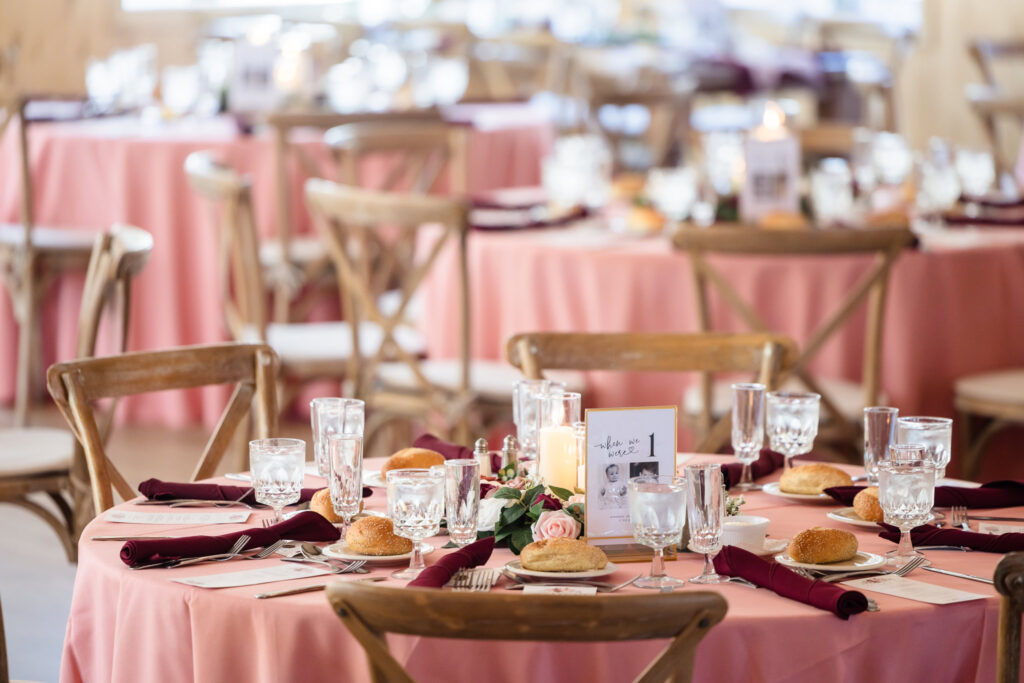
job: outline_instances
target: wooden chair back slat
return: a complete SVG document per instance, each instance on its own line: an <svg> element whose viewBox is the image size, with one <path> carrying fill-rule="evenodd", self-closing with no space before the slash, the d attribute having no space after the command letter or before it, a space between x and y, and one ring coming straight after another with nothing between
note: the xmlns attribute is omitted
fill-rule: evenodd
<svg viewBox="0 0 1024 683"><path fill-rule="evenodd" d="M694 654L699 641L726 615L727 603L718 593L697 591L659 595L581 596L535 595L528 598L504 593L465 593L426 589L385 587L362 582L334 582L327 587L328 600L345 625L365 649L375 681L413 681L389 652L384 633L456 639L555 642L615 642L672 638L672 642L636 680L644 683L664 680L687 681L692 680Z"/></svg>
<svg viewBox="0 0 1024 683"><path fill-rule="evenodd" d="M1021 627L1024 610L1024 552L1015 552L1005 555L999 562L994 573L994 584L1001 597L998 630L997 655L997 683L1018 683L1021 663Z"/></svg>

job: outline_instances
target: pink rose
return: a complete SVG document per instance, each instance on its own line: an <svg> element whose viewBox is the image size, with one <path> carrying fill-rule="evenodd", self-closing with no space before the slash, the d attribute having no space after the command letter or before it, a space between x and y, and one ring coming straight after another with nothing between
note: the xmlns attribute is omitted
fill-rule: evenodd
<svg viewBox="0 0 1024 683"><path fill-rule="evenodd" d="M581 526L579 522L569 515L562 511L544 510L531 528L533 539L535 541L552 538L566 538L573 539L577 538L581 531Z"/></svg>

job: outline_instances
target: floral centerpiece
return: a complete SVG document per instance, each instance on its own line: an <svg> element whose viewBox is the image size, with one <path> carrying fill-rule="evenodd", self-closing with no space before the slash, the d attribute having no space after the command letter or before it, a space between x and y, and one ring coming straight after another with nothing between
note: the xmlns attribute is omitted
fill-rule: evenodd
<svg viewBox="0 0 1024 683"><path fill-rule="evenodd" d="M481 505L481 527L488 527L493 519L493 532L496 546L509 548L516 555L531 542L547 538L577 538L582 535L584 527L584 497L563 488L546 485L542 482L528 477L516 477L495 490L489 492ZM487 532L481 532L481 536L491 535Z"/></svg>

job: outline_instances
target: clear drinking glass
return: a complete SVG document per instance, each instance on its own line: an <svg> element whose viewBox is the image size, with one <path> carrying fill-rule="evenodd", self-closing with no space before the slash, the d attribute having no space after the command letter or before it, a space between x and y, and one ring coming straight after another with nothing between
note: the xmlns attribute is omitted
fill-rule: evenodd
<svg viewBox="0 0 1024 683"><path fill-rule="evenodd" d="M628 500L630 519L635 540L639 543L652 548L654 552L650 574L636 581L634 585L641 588L658 589L672 588L683 585L686 581L665 575L664 548L679 543L686 517L685 497L686 487L684 478L671 476L646 477L631 478L628 483Z"/></svg>
<svg viewBox="0 0 1024 683"><path fill-rule="evenodd" d="M927 455L924 447L918 444L900 444L891 446L889 457L879 462L879 499L884 515L884 521L900 529L901 535L898 548L887 553L890 563L900 568L911 558L922 554L914 550L910 533L913 528L927 523L931 518L931 509L934 503L935 465Z"/></svg>
<svg viewBox="0 0 1024 683"><path fill-rule="evenodd" d="M515 382L513 389L513 417L516 427L516 434L520 447L520 460L527 461L537 460L537 434L539 407L539 396L545 392L554 390L563 391L567 388L564 383L545 379L538 380L522 380Z"/></svg>
<svg viewBox="0 0 1024 683"><path fill-rule="evenodd" d="M387 475L387 496L388 512L396 534L412 540L413 550L409 568L392 573L393 578L404 580L414 579L425 568L420 544L424 539L436 535L440 529L440 522L444 512L444 488L445 478L442 473L425 469L402 469L389 471Z"/></svg>
<svg viewBox="0 0 1024 683"><path fill-rule="evenodd" d="M869 486L878 486L877 464L887 456L890 444L894 441L896 422L899 412L897 408L889 407L865 407L864 412L864 465Z"/></svg>
<svg viewBox="0 0 1024 683"><path fill-rule="evenodd" d="M993 155L989 151L958 148L955 155L955 166L964 194L971 198L981 197L988 192L995 180L996 175Z"/></svg>
<svg viewBox="0 0 1024 683"><path fill-rule="evenodd" d="M705 555L702 575L691 579L692 583L711 584L723 582L724 578L716 573L712 559L722 548L722 528L725 511L725 495L721 467L717 464L685 466L687 491L686 496L690 535L689 548Z"/></svg>
<svg viewBox="0 0 1024 683"><path fill-rule="evenodd" d="M821 161L818 168L811 172L811 196L816 224L820 227L827 227L848 220L853 210L854 199L853 194L853 177L848 162L841 158L826 158Z"/></svg>
<svg viewBox="0 0 1024 683"><path fill-rule="evenodd" d="M733 487L741 491L760 490L760 486L753 483L750 467L758 458L764 441L765 403L766 385L754 383L731 384L733 393L732 418L732 446L736 457L743 465L740 481Z"/></svg>
<svg viewBox="0 0 1024 683"><path fill-rule="evenodd" d="M303 482L306 445L303 440L283 438L272 438L249 441L250 473L257 502L271 506L274 511L274 524L281 521L281 510L285 506L299 501Z"/></svg>
<svg viewBox="0 0 1024 683"><path fill-rule="evenodd" d="M793 457L810 452L818 429L820 395L810 392L768 392L767 397L767 414L766 425L771 449L785 455L785 470L791 469Z"/></svg>
<svg viewBox="0 0 1024 683"><path fill-rule="evenodd" d="M327 448L330 466L328 479L331 502L335 513L343 519L344 529L343 536L354 516L359 512L363 497L362 471L363 436L354 434L332 434L327 437Z"/></svg>
<svg viewBox="0 0 1024 683"><path fill-rule="evenodd" d="M540 396L540 409L538 423L538 474L543 482L550 486L556 486L572 491L575 487L577 480L577 456L576 437L573 425L580 421L581 409L581 394L574 392L550 391Z"/></svg>
<svg viewBox="0 0 1024 683"><path fill-rule="evenodd" d="M936 467L936 480L942 479L945 475L945 470L951 458L952 419L936 417L914 417L901 417L897 419L897 427L896 440L898 444L920 444L924 446L927 457L933 461Z"/></svg>
<svg viewBox="0 0 1024 683"><path fill-rule="evenodd" d="M461 548L475 541L477 537L480 491L480 472L478 460L472 459L454 459L446 461L444 465L445 477L445 514L450 541Z"/></svg>
<svg viewBox="0 0 1024 683"><path fill-rule="evenodd" d="M347 434L364 435L365 405L362 400L336 397L317 397L310 402L310 415L314 447L314 454L318 475L327 478L330 473L330 460L327 450L327 437L336 434Z"/></svg>

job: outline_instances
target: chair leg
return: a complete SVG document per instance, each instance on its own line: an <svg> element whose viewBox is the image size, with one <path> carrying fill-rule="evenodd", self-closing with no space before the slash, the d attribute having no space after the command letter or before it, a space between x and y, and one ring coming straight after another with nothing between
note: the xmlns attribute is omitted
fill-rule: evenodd
<svg viewBox="0 0 1024 683"><path fill-rule="evenodd" d="M963 476L968 479L974 479L979 473L983 454L992 438L999 432L1011 424L1009 421L996 418L990 421L980 432L966 453Z"/></svg>
<svg viewBox="0 0 1024 683"><path fill-rule="evenodd" d="M21 507L35 514L48 524L56 533L63 546L69 562L73 563L77 561L77 549L67 525L59 519L51 512L44 507L26 498L22 497L3 501Z"/></svg>
<svg viewBox="0 0 1024 683"><path fill-rule="evenodd" d="M29 259L23 274L18 295L19 300L15 305L16 313L19 313L18 346L18 358L16 374L16 386L14 420L16 427L24 427L28 422L29 405L33 396L34 374L38 336L37 332L38 318L34 260Z"/></svg>

